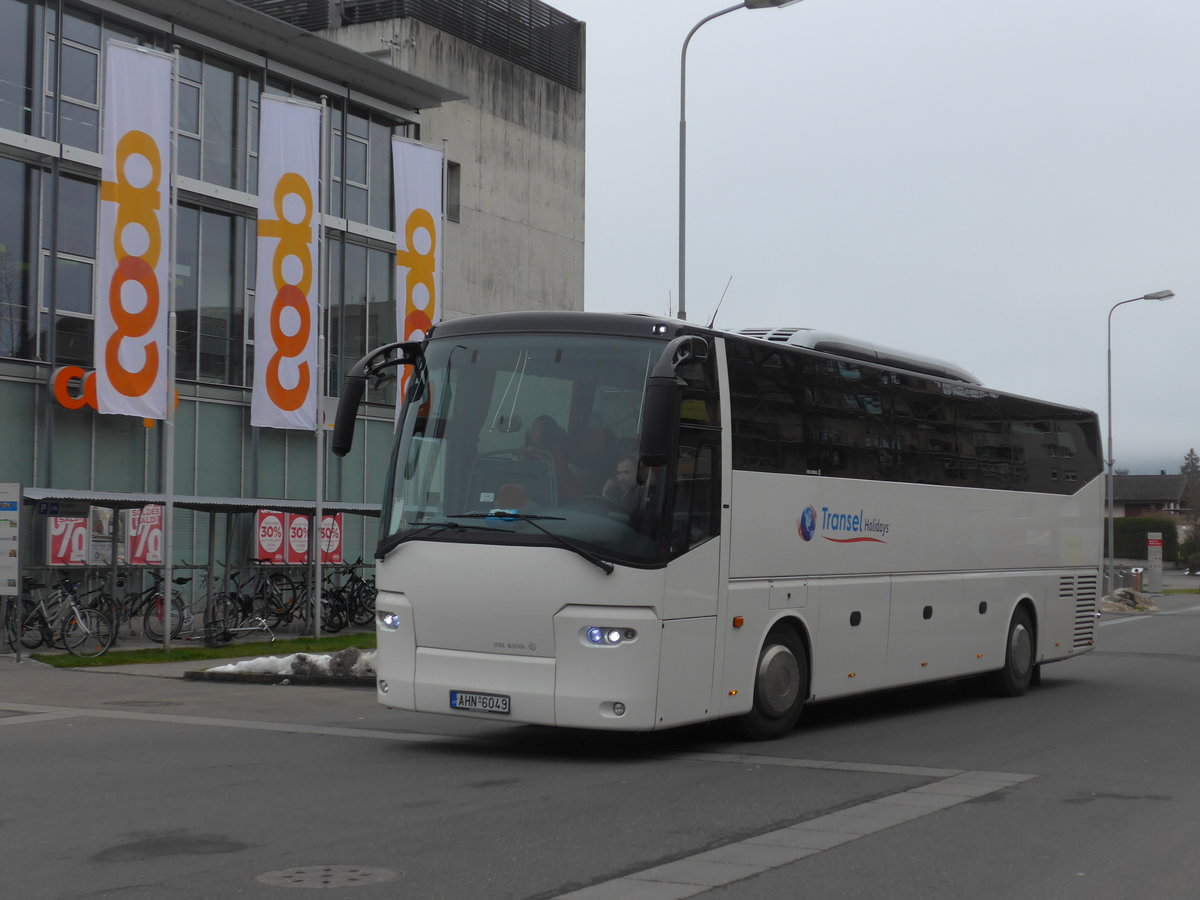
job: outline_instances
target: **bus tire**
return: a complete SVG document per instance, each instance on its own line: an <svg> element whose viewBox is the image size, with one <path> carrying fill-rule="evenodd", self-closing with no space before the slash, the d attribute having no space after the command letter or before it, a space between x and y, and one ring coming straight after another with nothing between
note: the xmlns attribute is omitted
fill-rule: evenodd
<svg viewBox="0 0 1200 900"><path fill-rule="evenodd" d="M752 740L776 739L787 735L796 725L809 692L809 673L807 652L801 639L789 626L774 629L768 636L760 652L755 672L753 706L750 712L739 719L740 730L745 737Z"/></svg>
<svg viewBox="0 0 1200 900"><path fill-rule="evenodd" d="M1020 607L1014 613L1007 633L1005 661L1003 668L992 674L990 681L993 692L1002 697L1017 697L1026 693L1033 679L1036 644L1035 634L1030 614L1026 608Z"/></svg>

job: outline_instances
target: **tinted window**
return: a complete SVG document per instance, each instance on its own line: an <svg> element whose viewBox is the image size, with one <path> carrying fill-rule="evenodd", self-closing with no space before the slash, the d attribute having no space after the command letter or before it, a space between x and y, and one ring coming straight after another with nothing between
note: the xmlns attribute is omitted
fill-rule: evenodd
<svg viewBox="0 0 1200 900"><path fill-rule="evenodd" d="M729 340L728 349L733 432L733 469L1055 493L1073 493L1102 471L1097 422L1092 414L996 393L983 388L886 370L797 350Z"/></svg>
<svg viewBox="0 0 1200 900"><path fill-rule="evenodd" d="M0 126L23 133L28 130L28 114L32 104L28 61L29 45L29 4L24 0L0 0Z"/></svg>

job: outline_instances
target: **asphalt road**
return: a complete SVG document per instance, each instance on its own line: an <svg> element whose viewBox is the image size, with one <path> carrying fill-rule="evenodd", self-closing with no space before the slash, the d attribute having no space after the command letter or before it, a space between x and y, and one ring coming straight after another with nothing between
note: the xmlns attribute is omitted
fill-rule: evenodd
<svg viewBox="0 0 1200 900"><path fill-rule="evenodd" d="M0 895L17 898L287 897L316 886L348 898L670 898L700 895L709 898L1195 898L1200 892L1200 596L1161 598L1161 614L1102 618L1097 651L1046 669L1042 685L1022 699L996 700L961 682L809 707L793 735L767 744L738 743L720 726L654 735L599 735L399 713L377 707L372 690L186 682L172 669L57 670L0 656Z"/></svg>

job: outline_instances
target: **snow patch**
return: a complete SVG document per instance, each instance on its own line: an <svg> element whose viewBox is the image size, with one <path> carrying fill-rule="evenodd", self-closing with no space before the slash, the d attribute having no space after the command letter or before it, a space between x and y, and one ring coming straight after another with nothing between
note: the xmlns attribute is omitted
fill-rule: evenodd
<svg viewBox="0 0 1200 900"><path fill-rule="evenodd" d="M316 654L298 653L285 656L268 656L210 668L206 671L217 673L287 675L312 676L340 676L375 677L376 650L365 651L351 647L332 654Z"/></svg>

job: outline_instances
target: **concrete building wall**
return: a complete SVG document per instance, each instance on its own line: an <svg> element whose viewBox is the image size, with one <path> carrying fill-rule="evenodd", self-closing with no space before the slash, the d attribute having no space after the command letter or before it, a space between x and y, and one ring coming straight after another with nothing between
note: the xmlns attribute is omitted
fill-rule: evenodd
<svg viewBox="0 0 1200 900"><path fill-rule="evenodd" d="M422 113L420 140L434 145L444 141L448 160L458 166L459 220L447 222L443 292L445 317L523 309L582 310L584 265L584 95L410 17L350 25L321 32L322 36L468 97Z"/></svg>

